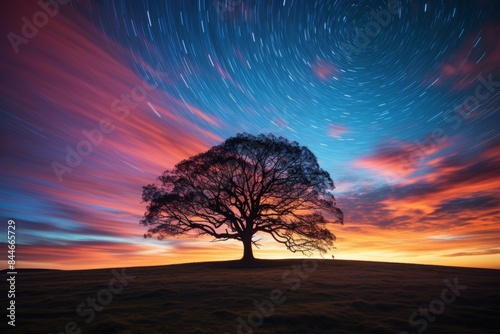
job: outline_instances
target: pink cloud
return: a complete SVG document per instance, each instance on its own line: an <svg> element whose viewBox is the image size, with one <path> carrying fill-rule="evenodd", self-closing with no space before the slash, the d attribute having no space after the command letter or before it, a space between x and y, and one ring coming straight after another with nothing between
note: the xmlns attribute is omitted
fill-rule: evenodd
<svg viewBox="0 0 500 334"><path fill-rule="evenodd" d="M325 60L316 60L312 67L313 69L314 74L320 79L324 81L336 77L338 73L338 69L332 64L329 62Z"/></svg>
<svg viewBox="0 0 500 334"><path fill-rule="evenodd" d="M443 137L432 134L420 141L411 143L399 141L390 141L376 148L374 153L359 159L353 163L353 166L371 170L381 175L383 175L391 179L399 179L406 178L419 168L424 166L421 164L427 165L433 156L449 146L449 142Z"/></svg>
<svg viewBox="0 0 500 334"><path fill-rule="evenodd" d="M496 42L500 33L500 24L488 24L479 31L470 34L466 39L461 49L457 51L453 58L441 65L436 74L426 80L429 83L435 82L436 85L446 85L450 82L453 83L451 87L455 91L477 85L477 78L481 73L484 77L490 74L494 75L500 73L498 65L500 61L500 45Z"/></svg>
<svg viewBox="0 0 500 334"><path fill-rule="evenodd" d="M342 136L344 134L348 132L348 130L345 126L334 124L329 124L328 126L328 130L329 136L336 138L338 138Z"/></svg>

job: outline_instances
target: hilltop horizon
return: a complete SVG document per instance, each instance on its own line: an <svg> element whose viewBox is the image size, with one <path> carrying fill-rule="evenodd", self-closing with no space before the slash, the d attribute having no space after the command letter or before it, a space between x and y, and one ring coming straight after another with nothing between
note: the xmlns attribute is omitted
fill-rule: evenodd
<svg viewBox="0 0 500 334"><path fill-rule="evenodd" d="M280 265L280 261L286 263L295 261L299 262L305 260L332 262L333 265L336 262L370 263L390 264L401 265L407 265L441 267L471 269L500 270L500 266L496 267L478 267L462 266L441 264L423 263L400 262L388 261L378 261L358 259L346 259L338 258L332 259L317 257L306 257L288 258L274 258L270 259L260 258L255 259L257 263L266 263L271 266L273 262ZM244 268L244 262L241 262L241 259L227 259L225 260L210 260L204 261L182 262L169 263L149 265L140 265L125 267L121 266L101 267L90 267L69 269L59 268L32 268L17 267L17 271L75 271L98 270L102 270L122 268L148 268L174 266L184 265L207 264L232 264L239 265L240 268ZM8 268L0 269L0 272L9 272ZM252 265L247 266L252 269Z"/></svg>

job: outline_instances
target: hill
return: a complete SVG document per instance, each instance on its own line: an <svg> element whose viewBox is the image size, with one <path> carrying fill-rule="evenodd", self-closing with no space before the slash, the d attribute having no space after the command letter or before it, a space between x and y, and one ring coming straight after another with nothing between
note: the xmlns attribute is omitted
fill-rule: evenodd
<svg viewBox="0 0 500 334"><path fill-rule="evenodd" d="M66 271L30 271L18 273L16 280L16 326L1 333L90 333L94 334L171 333L380 333L449 333L498 333L500 314L500 270L355 261L306 259L302 260L259 260L253 268L243 268L235 261L198 263L151 267Z"/></svg>

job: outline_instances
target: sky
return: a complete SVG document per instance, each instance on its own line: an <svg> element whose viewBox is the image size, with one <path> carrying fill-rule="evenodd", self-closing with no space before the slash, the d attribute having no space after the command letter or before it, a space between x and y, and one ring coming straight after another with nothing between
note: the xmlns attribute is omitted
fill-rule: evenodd
<svg viewBox="0 0 500 334"><path fill-rule="evenodd" d="M20 268L80 269L159 265L175 263L238 259L243 253L239 242L214 242L205 238L143 239L146 228L138 223L146 209L141 200L142 186L155 182L157 177L183 159L202 152L238 133L273 133L308 147L335 182L337 203L345 215L345 224L330 227L337 239L329 258L477 267L500 268L500 114L500 18L499 1L355 1L351 0L203 1L25 1L9 0L2 2L0 55L1 191L2 248L7 252L7 220L16 221L16 265ZM301 257L262 234L263 246L253 252L260 258Z"/></svg>

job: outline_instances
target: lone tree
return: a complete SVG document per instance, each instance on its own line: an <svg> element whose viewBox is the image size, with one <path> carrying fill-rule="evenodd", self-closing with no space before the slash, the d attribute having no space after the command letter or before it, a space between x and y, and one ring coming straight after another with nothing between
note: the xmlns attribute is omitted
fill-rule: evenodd
<svg viewBox="0 0 500 334"><path fill-rule="evenodd" d="M323 254L332 246L335 237L325 225L332 223L343 223L343 213L337 206L332 191L335 187L329 173L321 169L314 154L307 148L282 137L276 137L272 134L255 136L248 134L239 134L205 152L178 163L173 170L167 170L157 179L163 183L159 186L152 184L143 187L142 200L147 203L147 210L140 223L150 228L144 237L156 236L160 239L171 236L188 235L211 235L217 240L237 239L244 245L243 261L253 261L252 244L258 245L253 236L257 233L268 233L278 242L284 244L290 251L308 254L316 250Z"/></svg>

